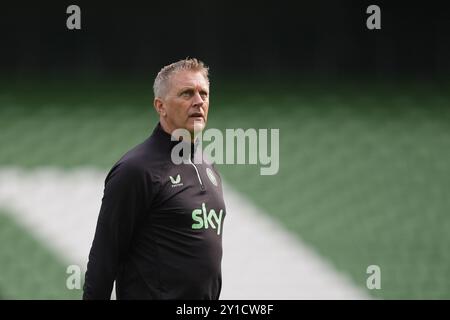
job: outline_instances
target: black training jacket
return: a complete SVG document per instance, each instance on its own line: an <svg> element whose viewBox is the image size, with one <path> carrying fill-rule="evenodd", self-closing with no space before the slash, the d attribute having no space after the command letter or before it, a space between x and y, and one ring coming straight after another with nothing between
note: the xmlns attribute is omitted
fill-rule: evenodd
<svg viewBox="0 0 450 320"><path fill-rule="evenodd" d="M171 141L171 135L164 132L159 123L149 138L125 154L112 168L106 178L104 193L86 272L83 299L109 299L115 280L117 299L219 299L221 288L222 232L225 213L221 179L218 173L210 163L195 164L192 155L188 158L190 163L176 165L171 160L171 152L173 147L180 142ZM197 152L201 152L200 148L192 147Z"/></svg>

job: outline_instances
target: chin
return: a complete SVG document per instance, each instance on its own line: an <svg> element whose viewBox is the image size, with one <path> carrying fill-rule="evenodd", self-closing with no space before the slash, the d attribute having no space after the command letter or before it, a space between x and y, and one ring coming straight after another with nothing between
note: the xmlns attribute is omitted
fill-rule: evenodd
<svg viewBox="0 0 450 320"><path fill-rule="evenodd" d="M206 125L207 124L203 121L196 121L194 125L194 123L190 123L187 127L187 128L191 133L203 131Z"/></svg>

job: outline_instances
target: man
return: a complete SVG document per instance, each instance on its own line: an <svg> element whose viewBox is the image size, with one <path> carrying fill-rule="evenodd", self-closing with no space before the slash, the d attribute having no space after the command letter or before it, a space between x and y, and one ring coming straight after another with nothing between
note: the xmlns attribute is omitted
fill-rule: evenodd
<svg viewBox="0 0 450 320"><path fill-rule="evenodd" d="M222 231L225 209L220 176L210 163L193 161L195 155L202 152L195 142L174 140L175 129L185 129L194 137L194 123L202 129L206 126L209 106L209 89L208 68L198 59L185 59L162 68L154 82L154 106L159 115L159 122L149 138L124 155L113 167L106 178L103 198L86 273L83 299L109 299L115 280L117 299L219 299L221 287ZM177 165L172 160L172 151L178 143L188 143L190 154L184 156L188 161Z"/></svg>

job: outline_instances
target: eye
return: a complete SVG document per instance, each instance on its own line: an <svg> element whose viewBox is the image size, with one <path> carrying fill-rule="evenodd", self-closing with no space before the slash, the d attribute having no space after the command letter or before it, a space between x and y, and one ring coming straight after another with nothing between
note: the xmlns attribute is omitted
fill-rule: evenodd
<svg viewBox="0 0 450 320"><path fill-rule="evenodd" d="M184 90L186 91L182 91L180 95L182 97L188 98L189 97L192 95L192 90Z"/></svg>
<svg viewBox="0 0 450 320"><path fill-rule="evenodd" d="M204 99L208 97L208 93L204 91L201 91L200 94L200 96Z"/></svg>

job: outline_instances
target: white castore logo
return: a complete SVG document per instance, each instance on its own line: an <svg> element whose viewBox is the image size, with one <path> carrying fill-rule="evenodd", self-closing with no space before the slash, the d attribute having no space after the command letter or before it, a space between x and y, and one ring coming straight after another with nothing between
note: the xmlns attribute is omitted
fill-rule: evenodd
<svg viewBox="0 0 450 320"><path fill-rule="evenodd" d="M176 187L181 186L184 184L182 183L181 182L181 177L179 173L176 177L176 178L171 177L173 176L169 176L170 180L172 184L172 187Z"/></svg>

